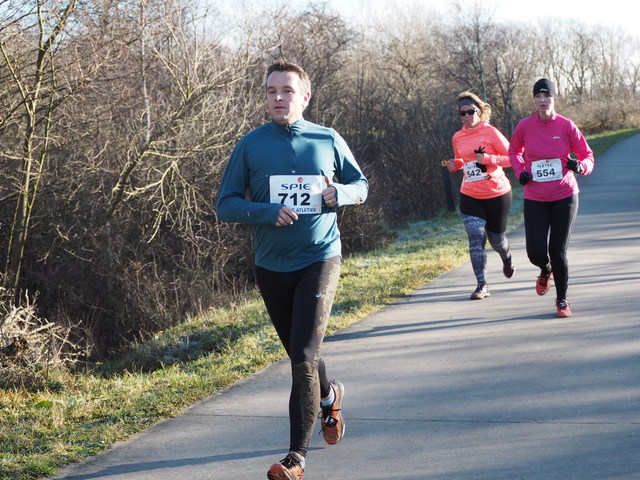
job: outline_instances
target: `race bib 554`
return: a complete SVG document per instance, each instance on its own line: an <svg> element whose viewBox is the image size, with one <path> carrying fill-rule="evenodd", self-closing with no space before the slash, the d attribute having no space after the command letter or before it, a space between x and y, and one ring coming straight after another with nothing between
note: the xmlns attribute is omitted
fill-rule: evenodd
<svg viewBox="0 0 640 480"><path fill-rule="evenodd" d="M561 160L558 158L553 159L549 159L534 161L532 163L532 179L537 182L545 182L557 180L561 180L563 177Z"/></svg>

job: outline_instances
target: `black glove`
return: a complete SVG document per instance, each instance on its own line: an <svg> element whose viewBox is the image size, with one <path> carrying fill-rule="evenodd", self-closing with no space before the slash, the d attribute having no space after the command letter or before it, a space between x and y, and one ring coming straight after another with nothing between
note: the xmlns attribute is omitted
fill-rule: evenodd
<svg viewBox="0 0 640 480"><path fill-rule="evenodd" d="M567 169L568 169L578 174L582 174L584 170L584 169L583 165L576 160L571 158L569 158L566 165Z"/></svg>
<svg viewBox="0 0 640 480"><path fill-rule="evenodd" d="M532 179L531 175L525 171L524 171L520 174L519 179L519 183L524 186L525 185Z"/></svg>
<svg viewBox="0 0 640 480"><path fill-rule="evenodd" d="M484 154L485 152L485 147L481 146L479 146L478 149L474 150L474 153L479 154ZM486 173L487 169L486 170L486 165L484 165L478 162L476 162L477 167L484 173Z"/></svg>

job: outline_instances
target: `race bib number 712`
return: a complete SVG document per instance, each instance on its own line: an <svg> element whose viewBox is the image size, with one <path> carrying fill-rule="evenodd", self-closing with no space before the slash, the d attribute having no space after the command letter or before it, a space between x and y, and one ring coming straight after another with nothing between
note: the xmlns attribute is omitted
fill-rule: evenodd
<svg viewBox="0 0 640 480"><path fill-rule="evenodd" d="M321 193L326 186L324 177L319 175L274 175L269 178L270 186L270 199L271 203L279 203L288 207L298 214L320 214L322 211L322 197Z"/></svg>

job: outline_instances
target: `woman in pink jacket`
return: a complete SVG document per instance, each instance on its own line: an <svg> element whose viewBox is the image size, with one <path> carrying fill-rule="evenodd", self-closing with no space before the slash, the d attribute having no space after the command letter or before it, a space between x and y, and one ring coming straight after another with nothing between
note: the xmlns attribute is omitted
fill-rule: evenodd
<svg viewBox="0 0 640 480"><path fill-rule="evenodd" d="M458 97L458 107L463 127L452 136L454 158L447 161L446 166L451 172L462 169L464 174L460 192L460 211L469 241L469 249L471 264L478 284L470 298L475 301L490 296L489 288L486 281L486 270L487 258L485 246L487 240L502 259L504 275L508 278L512 277L515 271L506 234L508 216L512 201L511 185L502 168L510 166L508 154L508 140L494 127L489 124L492 109L476 95L471 92L463 92Z"/></svg>
<svg viewBox="0 0 640 480"><path fill-rule="evenodd" d="M579 201L578 197L579 189L575 175L587 175L592 172L594 165L593 153L581 132L571 120L557 114L555 110L556 85L550 80L543 78L534 83L533 91L536 113L518 122L510 142L509 157L516 176L524 187L524 214L527 255L532 264L541 269L536 282L536 293L543 296L549 289L552 275L555 281L556 295L556 317L570 317L571 309L567 300L568 270L567 251L569 240L578 209ZM569 158L572 151L578 160Z"/></svg>

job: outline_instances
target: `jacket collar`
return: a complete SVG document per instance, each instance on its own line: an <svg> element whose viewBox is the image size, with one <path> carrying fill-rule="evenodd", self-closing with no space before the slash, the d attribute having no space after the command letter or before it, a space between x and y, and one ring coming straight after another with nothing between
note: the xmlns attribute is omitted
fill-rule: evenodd
<svg viewBox="0 0 640 480"><path fill-rule="evenodd" d="M291 124L287 125L278 125L275 121L271 120L272 129L277 132L281 134L286 135L301 134L307 127L308 122L303 118Z"/></svg>
<svg viewBox="0 0 640 480"><path fill-rule="evenodd" d="M468 128L465 126L462 127L461 130L467 132L473 132L481 129L489 125L489 122L485 120L481 120L476 126L472 128Z"/></svg>
<svg viewBox="0 0 640 480"><path fill-rule="evenodd" d="M558 115L558 114L555 110L554 112L549 119L541 119L539 116L537 111L535 112L534 112L533 116L537 121L544 122L552 121L556 119Z"/></svg>

